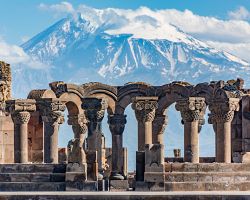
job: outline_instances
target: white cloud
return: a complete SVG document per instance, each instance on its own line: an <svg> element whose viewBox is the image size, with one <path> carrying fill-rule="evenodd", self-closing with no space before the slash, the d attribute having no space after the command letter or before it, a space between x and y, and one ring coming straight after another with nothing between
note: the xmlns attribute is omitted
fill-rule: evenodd
<svg viewBox="0 0 250 200"><path fill-rule="evenodd" d="M250 13L245 7L241 6L239 8L233 11L228 12L228 16L232 19L239 20L249 20L250 18Z"/></svg>
<svg viewBox="0 0 250 200"><path fill-rule="evenodd" d="M25 66L36 69L43 69L48 68L48 66L39 62L40 61L35 60L25 53L23 49L20 47L19 46L6 43L3 39L0 38L0 60L3 61L4 61L12 65L22 64Z"/></svg>
<svg viewBox="0 0 250 200"><path fill-rule="evenodd" d="M215 48L226 51L235 55L237 55L241 58L249 62L250 62L250 55L249 57L250 51L250 43L238 43L234 44L230 43L217 42L213 41L207 41L208 44Z"/></svg>
<svg viewBox="0 0 250 200"><path fill-rule="evenodd" d="M43 3L39 4L39 9L47 11L51 11L54 12L55 15L58 15L66 13L72 13L74 12L74 8L73 8L72 4L71 4L68 2L60 2L62 3L48 5Z"/></svg>
<svg viewBox="0 0 250 200"><path fill-rule="evenodd" d="M178 27L186 33L190 34L196 38L209 43L209 44L232 53L249 61L250 59L246 55L250 55L250 49L248 48L250 43L250 23L246 20L250 19L250 13L246 8L240 7L236 10L228 12L229 19L222 20L215 17L203 16L198 15L189 10L180 11L175 9L169 9L153 10L146 7L141 7L135 10L129 9L105 8L107 9L95 9L81 4L76 9L69 2L60 2L62 3L52 5L40 4L40 9L49 10L55 12L67 14L80 12L84 17L86 19L91 21L95 26L104 25L108 33L112 34L127 33L131 33L139 37L144 36L148 38L152 37L152 35L156 38L164 38L168 39L172 37L176 37L176 32L171 29L169 24L172 24Z"/></svg>

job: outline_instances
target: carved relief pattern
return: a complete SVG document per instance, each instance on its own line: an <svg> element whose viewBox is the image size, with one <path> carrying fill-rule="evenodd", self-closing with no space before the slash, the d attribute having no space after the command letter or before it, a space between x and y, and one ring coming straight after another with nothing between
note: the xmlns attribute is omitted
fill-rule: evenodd
<svg viewBox="0 0 250 200"><path fill-rule="evenodd" d="M126 116L127 115L119 114L113 114L115 115L108 116L108 121L110 130L113 135L122 135L125 127L126 121L127 123Z"/></svg>
<svg viewBox="0 0 250 200"><path fill-rule="evenodd" d="M9 113L13 113L18 111L22 112L20 111L25 111L32 112L36 110L36 104L35 100L27 99L23 99L25 100L18 99L20 100L8 100L6 103L6 109Z"/></svg>
<svg viewBox="0 0 250 200"><path fill-rule="evenodd" d="M12 115L13 121L14 119L15 124L27 124L29 122L30 118L30 113L25 111L23 112L16 112L16 113Z"/></svg>
<svg viewBox="0 0 250 200"><path fill-rule="evenodd" d="M10 65L6 63L0 61L0 102L5 102L7 100L11 99L11 72Z"/></svg>
<svg viewBox="0 0 250 200"><path fill-rule="evenodd" d="M158 107L158 104L156 100L136 100L135 98L133 105L132 103L132 107L135 111L136 117L138 121L147 122L152 122L154 119L155 115L155 111Z"/></svg>
<svg viewBox="0 0 250 200"><path fill-rule="evenodd" d="M176 110L181 112L181 115L184 122L191 122L196 120L200 120L202 119L204 114L204 110L206 107L205 100L204 98L194 97L190 97L190 98L177 101L176 106Z"/></svg>
<svg viewBox="0 0 250 200"><path fill-rule="evenodd" d="M38 103L39 109L42 116L43 121L46 122L53 123L57 123L61 124L64 123L64 117L62 113L66 108L66 105L62 102L57 99L41 99Z"/></svg>
<svg viewBox="0 0 250 200"><path fill-rule="evenodd" d="M82 108L84 109L86 117L89 120L87 121L96 122L101 122L104 116L106 110L108 106L107 101L106 99L90 98L84 98L83 101Z"/></svg>
<svg viewBox="0 0 250 200"><path fill-rule="evenodd" d="M163 116L156 115L153 122L153 131L154 129L156 133L159 134L163 134L165 130L165 128L167 124L168 120L167 116L163 115Z"/></svg>
<svg viewBox="0 0 250 200"><path fill-rule="evenodd" d="M221 123L230 122L233 120L234 116L234 111L238 111L239 109L239 99L235 98L230 98L226 101L213 101L209 108L211 112L209 122L212 123L216 123L214 122Z"/></svg>
<svg viewBox="0 0 250 200"><path fill-rule="evenodd" d="M66 92L67 92L67 84L66 84L62 81L58 81L56 82L50 83L50 86L52 90L53 90L57 97Z"/></svg>

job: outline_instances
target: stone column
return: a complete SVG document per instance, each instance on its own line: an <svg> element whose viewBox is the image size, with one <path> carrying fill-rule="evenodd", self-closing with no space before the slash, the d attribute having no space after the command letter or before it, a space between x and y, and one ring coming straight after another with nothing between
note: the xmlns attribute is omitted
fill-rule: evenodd
<svg viewBox="0 0 250 200"><path fill-rule="evenodd" d="M204 109L206 108L205 99L200 97L190 97L186 99L182 99L176 102L176 110L180 111L184 125L184 162L200 163L199 162L199 122L202 117L201 114L204 115Z"/></svg>
<svg viewBox="0 0 250 200"><path fill-rule="evenodd" d="M138 122L138 150L136 153L136 181L144 181L145 163L145 148L148 144L152 144L153 140L152 131L152 123L154 119L155 115L155 110L157 109L158 105L157 101L159 97L136 97L132 99L133 101L132 107L135 111L136 118Z"/></svg>
<svg viewBox="0 0 250 200"><path fill-rule="evenodd" d="M39 100L38 104L44 125L44 163L58 163L58 137L59 127L64 121L64 117L62 113L65 109L66 107L64 103L58 99L54 98L47 98Z"/></svg>
<svg viewBox="0 0 250 200"><path fill-rule="evenodd" d="M230 98L226 99L220 99L218 100L216 99L212 101L211 105L209 105L209 110L211 111L210 118L211 118L209 122L216 123L216 162L220 162L231 163L231 154L232 156L231 147L231 123L234 117L234 111L238 111L239 109L239 99L237 98Z"/></svg>
<svg viewBox="0 0 250 200"><path fill-rule="evenodd" d="M136 118L138 122L138 150L142 152L145 148L145 144L152 144L153 140L152 131L152 123L154 119L155 115L155 110L157 109L158 105L157 101L159 97L134 97L133 100L132 108L135 110Z"/></svg>
<svg viewBox="0 0 250 200"><path fill-rule="evenodd" d="M168 120L166 115L164 114L156 114L153 122L153 144L164 144L164 138L163 136L165 129Z"/></svg>
<svg viewBox="0 0 250 200"><path fill-rule="evenodd" d="M77 115L69 115L68 118L68 124L71 125L74 133L74 139L70 140L68 144L68 162L71 163L77 163L81 164L86 163L86 156L83 145L84 145L84 141L85 141L88 128L87 126L87 122L86 118L84 114L81 114Z"/></svg>
<svg viewBox="0 0 250 200"><path fill-rule="evenodd" d="M24 100L12 100L5 102L7 103L6 107L7 111L11 113L13 121L14 121L14 162L17 163L28 163L28 123L30 119L30 113L28 112L34 112L36 109L35 100L26 99Z"/></svg>
<svg viewBox="0 0 250 200"><path fill-rule="evenodd" d="M124 166L123 160L123 133L125 126L126 122L126 115L122 114L115 114L110 116L109 115L108 121L110 130L112 134L112 168L111 175L110 179L117 180L123 180L124 178L123 170Z"/></svg>
<svg viewBox="0 0 250 200"><path fill-rule="evenodd" d="M101 139L104 137L102 131L102 121L106 110L108 105L106 99L92 98L83 98L82 108L88 121L88 128L87 147L88 151L97 151L98 168L99 174L99 179L102 179L103 168L102 157L103 156L102 151L103 146L102 145L103 140Z"/></svg>

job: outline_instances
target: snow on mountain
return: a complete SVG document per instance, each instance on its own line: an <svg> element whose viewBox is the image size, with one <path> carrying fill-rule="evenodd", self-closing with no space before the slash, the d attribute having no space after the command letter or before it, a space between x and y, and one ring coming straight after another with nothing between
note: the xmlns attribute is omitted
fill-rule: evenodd
<svg viewBox="0 0 250 200"><path fill-rule="evenodd" d="M140 81L140 74L147 78L149 82L156 84L162 84L174 80L182 80L195 82L206 81L219 78L223 72L224 77L232 78L249 69L248 63L228 53L217 50L183 32L178 28L173 25L165 23L162 28L152 19L151 21L144 16L137 16L133 25L130 22L121 26L114 24L107 20L88 21L82 13L78 15L62 19L24 44L22 46L26 53L39 60L51 66L51 72L53 79L62 79L66 81L78 82L89 81L96 81L100 80L105 82L110 81L114 84L122 84L127 81ZM156 76L152 76L152 70ZM145 24L143 19L147 19ZM102 15L98 12L98 16Z"/></svg>
<svg viewBox="0 0 250 200"><path fill-rule="evenodd" d="M84 12L79 14L62 19L44 31L32 38L21 46L28 55L50 67L45 70L35 68L31 69L22 65L14 66L13 71L14 87L13 89L15 96L22 97L32 89L47 87L49 82L59 80L81 84L86 82L95 81L117 85L133 81L144 81L156 85L165 84L177 80L187 81L193 83L224 79L224 80L233 79L240 77L245 78L246 85L250 86L250 82L247 79L250 74L250 70L249 63L226 52L217 50L189 35L185 33L175 26L158 20L146 15L128 15L118 9L108 9L100 10L88 8L83 8ZM171 109L170 113L173 117L172 122L167 129L166 149L168 153L174 148L183 148L177 144L183 143L183 127L176 125L176 121L180 122L180 115ZM208 143L214 145L213 138L214 138L212 129L205 128L205 133L201 141L202 152L208 155L214 154L209 148L204 148ZM133 118L129 118L130 122L125 131L134 132ZM72 137L65 134L64 144ZM124 142L128 144L135 140L135 135L130 137L129 142Z"/></svg>

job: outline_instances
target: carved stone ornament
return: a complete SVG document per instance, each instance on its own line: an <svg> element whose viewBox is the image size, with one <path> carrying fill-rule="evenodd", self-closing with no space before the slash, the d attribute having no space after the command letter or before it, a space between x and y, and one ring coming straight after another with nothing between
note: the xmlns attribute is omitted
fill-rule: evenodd
<svg viewBox="0 0 250 200"><path fill-rule="evenodd" d="M234 116L234 111L238 111L239 109L239 99L237 98L229 98L226 100L215 100L209 105L209 109L211 112L209 121L215 123L215 122L218 123L224 122L223 123L232 121Z"/></svg>
<svg viewBox="0 0 250 200"><path fill-rule="evenodd" d="M116 114L108 116L108 121L110 130L113 135L122 135L123 131L124 131L125 125L127 121L126 118L127 116L123 114Z"/></svg>
<svg viewBox="0 0 250 200"><path fill-rule="evenodd" d="M87 124L88 122L88 120L87 120L85 115L83 114L77 114L75 115L68 115L68 124L71 125L76 125Z"/></svg>
<svg viewBox="0 0 250 200"><path fill-rule="evenodd" d="M136 97L132 99L133 103L132 102L132 107L135 111L136 117L138 121L147 122L151 122L153 121L155 116L155 112L158 107L158 101L157 103L158 97Z"/></svg>
<svg viewBox="0 0 250 200"><path fill-rule="evenodd" d="M197 120L201 120L202 117L203 119L204 111L206 108L205 99L201 97L190 97L186 99L182 99L177 101L175 106L176 110L181 112L181 115L184 122L191 122Z"/></svg>
<svg viewBox="0 0 250 200"><path fill-rule="evenodd" d="M16 113L17 112L27 111L28 112L34 112L36 109L36 101L31 99L19 99L17 100L10 100L6 101L6 111L12 114Z"/></svg>
<svg viewBox="0 0 250 200"><path fill-rule="evenodd" d="M88 120L89 121L94 122L98 122L102 121L102 120L104 116L105 110L107 109L108 105L107 100L103 98L83 98L82 101L83 101L82 105L82 109L85 111L85 115Z"/></svg>
<svg viewBox="0 0 250 200"><path fill-rule="evenodd" d="M157 115L156 113L156 115L153 122L153 131L154 129L156 133L159 134L163 134L165 130L165 128L168 122L168 117L165 115Z"/></svg>
<svg viewBox="0 0 250 200"><path fill-rule="evenodd" d="M12 115L13 121L14 119L15 124L27 124L29 122L30 118L30 113L26 111L22 111L24 112L16 112L16 113Z"/></svg>
<svg viewBox="0 0 250 200"><path fill-rule="evenodd" d="M62 81L55 81L57 82L53 82L49 84L49 85L51 89L52 90L53 90L57 97L66 92L67 92L67 84L66 84Z"/></svg>
<svg viewBox="0 0 250 200"><path fill-rule="evenodd" d="M62 113L66 108L65 102L62 102L61 100L54 98L43 98L45 99L40 99L38 102L38 107L41 114L42 118L44 122L49 122L51 123L56 122L60 124L62 124L64 121L64 117Z"/></svg>

